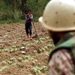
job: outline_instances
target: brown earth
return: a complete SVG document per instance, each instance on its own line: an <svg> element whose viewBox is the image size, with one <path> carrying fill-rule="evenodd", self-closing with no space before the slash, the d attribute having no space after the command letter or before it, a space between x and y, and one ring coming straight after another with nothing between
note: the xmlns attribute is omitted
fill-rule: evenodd
<svg viewBox="0 0 75 75"><path fill-rule="evenodd" d="M48 62L47 64L50 51L54 48L54 46L52 41L48 36L48 35L47 31L43 28L41 27L39 23L34 23L35 27L34 29L34 25L33 28L33 39L29 41L27 41L28 38L26 37L25 28L23 23L14 23L10 24L4 24L0 25L0 75L48 75L48 66L47 68ZM38 35L36 38L35 34L36 36L35 28L36 28L37 34Z"/></svg>

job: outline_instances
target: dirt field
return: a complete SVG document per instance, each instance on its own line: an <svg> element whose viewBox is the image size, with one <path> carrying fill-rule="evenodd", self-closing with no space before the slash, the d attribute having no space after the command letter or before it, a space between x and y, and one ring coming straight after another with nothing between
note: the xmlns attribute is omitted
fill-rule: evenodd
<svg viewBox="0 0 75 75"><path fill-rule="evenodd" d="M35 26L37 31L38 37L35 37L36 34L34 26L33 29L33 39L29 41L27 41L27 37L26 36L24 24L18 23L13 23L11 24L6 24L0 25L0 75L48 75L48 66L47 68L48 57L50 52L54 47L52 40L48 37L48 35L47 31L43 28L41 27L39 23L34 23Z"/></svg>

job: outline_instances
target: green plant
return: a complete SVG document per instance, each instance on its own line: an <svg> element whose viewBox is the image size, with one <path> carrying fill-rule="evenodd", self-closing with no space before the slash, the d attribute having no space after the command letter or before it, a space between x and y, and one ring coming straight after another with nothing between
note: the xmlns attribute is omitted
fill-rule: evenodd
<svg viewBox="0 0 75 75"><path fill-rule="evenodd" d="M43 66L39 67L36 66L32 68L32 70L35 74L36 75L42 74L42 70L44 72L46 72L48 68L47 66Z"/></svg>
<svg viewBox="0 0 75 75"><path fill-rule="evenodd" d="M23 46L26 47L27 43L22 43Z"/></svg>
<svg viewBox="0 0 75 75"><path fill-rule="evenodd" d="M42 71L45 71L49 68L47 66L43 66L39 69Z"/></svg>
<svg viewBox="0 0 75 75"><path fill-rule="evenodd" d="M39 67L36 66L32 68L32 69L35 74L35 75L39 75L40 71L41 72Z"/></svg>
<svg viewBox="0 0 75 75"><path fill-rule="evenodd" d="M14 63L12 61L8 61L9 66L10 65Z"/></svg>
<svg viewBox="0 0 75 75"><path fill-rule="evenodd" d="M33 53L37 53L37 50L33 50Z"/></svg>
<svg viewBox="0 0 75 75"><path fill-rule="evenodd" d="M18 68L24 68L24 65L19 63L17 64L16 64Z"/></svg>
<svg viewBox="0 0 75 75"><path fill-rule="evenodd" d="M9 49L4 49L4 52L9 52Z"/></svg>
<svg viewBox="0 0 75 75"><path fill-rule="evenodd" d="M6 65L8 63L5 61L0 62L3 64L1 65Z"/></svg>
<svg viewBox="0 0 75 75"><path fill-rule="evenodd" d="M2 49L0 49L0 54L2 51Z"/></svg>
<svg viewBox="0 0 75 75"><path fill-rule="evenodd" d="M20 16L20 15L19 11L15 10L15 13L14 11L13 16L14 20L19 20Z"/></svg>
<svg viewBox="0 0 75 75"><path fill-rule="evenodd" d="M22 57L17 58L18 61L21 62L23 61Z"/></svg>
<svg viewBox="0 0 75 75"><path fill-rule="evenodd" d="M10 67L7 66L5 66L1 68L0 71L1 72L6 69Z"/></svg>
<svg viewBox="0 0 75 75"><path fill-rule="evenodd" d="M9 59L11 60L9 61L13 61L13 63L16 59L17 58L13 57Z"/></svg>

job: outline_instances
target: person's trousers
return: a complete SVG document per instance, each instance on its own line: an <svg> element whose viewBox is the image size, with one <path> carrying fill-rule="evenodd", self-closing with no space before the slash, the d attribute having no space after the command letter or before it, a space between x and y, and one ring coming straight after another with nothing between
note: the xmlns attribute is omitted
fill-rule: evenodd
<svg viewBox="0 0 75 75"><path fill-rule="evenodd" d="M25 28L27 36L28 34L31 35L32 35L32 25L30 21L29 23L25 23Z"/></svg>

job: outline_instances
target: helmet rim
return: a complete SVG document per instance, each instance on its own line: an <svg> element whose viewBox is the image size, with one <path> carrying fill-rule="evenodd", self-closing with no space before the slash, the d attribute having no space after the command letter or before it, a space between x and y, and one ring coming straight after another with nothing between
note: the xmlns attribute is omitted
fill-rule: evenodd
<svg viewBox="0 0 75 75"><path fill-rule="evenodd" d="M55 28L51 27L44 22L43 17L41 17L39 18L39 22L40 22L42 26L51 31L58 32L62 32L71 31L75 31L75 27L71 27L63 28Z"/></svg>

